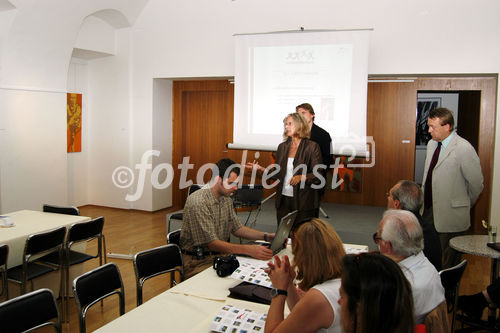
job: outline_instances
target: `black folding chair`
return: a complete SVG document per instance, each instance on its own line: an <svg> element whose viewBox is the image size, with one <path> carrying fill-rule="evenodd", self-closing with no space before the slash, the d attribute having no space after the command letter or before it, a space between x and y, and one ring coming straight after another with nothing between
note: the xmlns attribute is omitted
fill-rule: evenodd
<svg viewBox="0 0 500 333"><path fill-rule="evenodd" d="M65 310L63 313L68 313L69 293L69 270L71 266L79 264L95 258L99 258L99 266L103 265L103 258L105 263L107 262L106 255L106 249L104 236L102 232L104 223L104 217L99 217L89 221L76 223L72 224L68 230L66 240L64 244L62 263L64 270L65 279L64 288L64 295L63 295ZM89 254L72 250L72 247L77 244L84 242L89 242L93 240L97 240L97 252L94 254ZM53 253L39 259L40 261L55 265L61 265L60 257ZM62 319L66 321L67 317Z"/></svg>
<svg viewBox="0 0 500 333"><path fill-rule="evenodd" d="M73 206L61 206L45 204L43 206L43 212L56 213L60 214L73 215L80 215L80 213L78 208Z"/></svg>
<svg viewBox="0 0 500 333"><path fill-rule="evenodd" d="M26 287L27 281L31 281L32 291L33 289L33 280L36 278L54 271L62 267L59 265L50 265L41 264L37 258L43 255L54 253L55 256L61 256L63 243L66 232L66 228L63 226L56 229L40 233L29 235L26 241L22 260L22 264L8 269L7 274L9 280L19 284L21 289L21 294L26 293Z"/></svg>
<svg viewBox="0 0 500 333"><path fill-rule="evenodd" d="M180 273L180 283L184 278L184 270L182 256L180 248L175 244L168 244L166 245L143 251L136 253L133 261L136 279L137 289L137 307L143 303L143 285L145 281L156 276L172 272L170 286L178 283L175 279L175 273L176 271Z"/></svg>
<svg viewBox="0 0 500 333"><path fill-rule="evenodd" d="M167 243L170 244L174 244L180 247L180 239L181 229L179 229L168 233L167 236Z"/></svg>
<svg viewBox="0 0 500 333"><path fill-rule="evenodd" d="M76 301L79 318L80 333L86 333L86 315L89 308L98 302L110 296L117 294L119 297L119 306L120 316L125 313L125 297L123 284L118 267L113 263L109 263L96 268L74 279L73 284L73 291Z"/></svg>
<svg viewBox="0 0 500 333"><path fill-rule="evenodd" d="M456 317L456 313L458 297L460 282L464 272L467 264L467 260L463 260L460 264L450 268L442 270L439 273L443 287L444 287L445 291L446 300L448 305L448 313L452 313L451 332L454 332L454 326Z"/></svg>
<svg viewBox="0 0 500 333"><path fill-rule="evenodd" d="M55 298L51 290L46 288L43 288L17 297L7 301L0 303L0 330L3 332L15 333L16 332L30 332L45 326L53 326L56 332L62 332L61 322Z"/></svg>
<svg viewBox="0 0 500 333"><path fill-rule="evenodd" d="M173 213L167 215L167 234L170 233L171 223L172 220L182 221L183 219L183 210L180 210ZM188 196L190 195L199 189L200 189L204 186L200 184L193 184L189 187L188 192Z"/></svg>

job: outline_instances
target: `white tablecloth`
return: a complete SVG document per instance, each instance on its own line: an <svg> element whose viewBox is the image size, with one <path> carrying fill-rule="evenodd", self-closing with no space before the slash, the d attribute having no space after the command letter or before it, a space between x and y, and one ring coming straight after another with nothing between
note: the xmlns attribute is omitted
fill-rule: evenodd
<svg viewBox="0 0 500 333"><path fill-rule="evenodd" d="M225 303L238 307L248 309L267 314L269 306L261 304L228 298L230 288L242 282L228 277L222 278L218 277L214 269L210 267L195 276L162 293L102 327L95 332L146 332L150 333L157 332L210 332L210 323ZM368 250L368 246L360 245L345 244L345 248L355 252ZM279 254L291 256L290 246ZM289 313L286 306L285 315Z"/></svg>
<svg viewBox="0 0 500 333"><path fill-rule="evenodd" d="M91 219L88 217L49 213L45 213L40 211L23 210L2 215L9 216L14 225L13 227L4 227L0 228L0 244L6 244L9 246L8 267L13 267L22 264L22 258L26 240L29 235L50 230L62 226L70 227L73 223L87 221ZM60 272L58 271L39 278L35 279L34 284L35 289L46 287L52 289L57 297L59 293L59 284ZM19 285L9 282L9 298L19 295ZM83 272L81 265L78 265L70 270L70 278L75 277ZM80 251L85 251L85 243L79 246L74 248ZM30 290L30 283L27 290Z"/></svg>

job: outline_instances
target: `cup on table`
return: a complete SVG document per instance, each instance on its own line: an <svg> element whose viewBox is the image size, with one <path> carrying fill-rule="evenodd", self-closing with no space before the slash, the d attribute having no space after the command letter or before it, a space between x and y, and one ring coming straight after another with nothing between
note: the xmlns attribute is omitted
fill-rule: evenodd
<svg viewBox="0 0 500 333"><path fill-rule="evenodd" d="M488 228L488 243L496 243L497 227L498 226L489 225Z"/></svg>

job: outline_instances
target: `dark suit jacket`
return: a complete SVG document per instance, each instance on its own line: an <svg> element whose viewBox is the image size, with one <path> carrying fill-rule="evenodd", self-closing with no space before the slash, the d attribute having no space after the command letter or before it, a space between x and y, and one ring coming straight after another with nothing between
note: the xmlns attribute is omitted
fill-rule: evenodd
<svg viewBox="0 0 500 333"><path fill-rule="evenodd" d="M435 267L438 272L442 269L442 253L439 236L433 224L428 221L425 221L419 213L413 212L416 216L421 226L423 231L424 243L424 254L427 258Z"/></svg>
<svg viewBox="0 0 500 333"><path fill-rule="evenodd" d="M300 210L309 210L319 208L320 195L318 190L311 187L314 184L318 185L320 181L318 178L319 172L313 173L314 166L321 163L321 152L318 144L304 137L300 143L293 162L294 169L301 165L306 166L306 180L303 189L300 183L295 186L293 190L294 208ZM273 178L280 180L276 187L276 208L280 208L283 184L285 178L287 166L288 154L291 144L291 138L288 139L279 145L275 155L276 162L280 167L279 172ZM299 168L293 175L302 174L302 169Z"/></svg>
<svg viewBox="0 0 500 333"><path fill-rule="evenodd" d="M331 153L330 149L332 140L328 132L322 128L313 123L311 130L310 136L310 140L315 142L319 145L321 152L322 159L322 163L327 166L326 171L332 163Z"/></svg>

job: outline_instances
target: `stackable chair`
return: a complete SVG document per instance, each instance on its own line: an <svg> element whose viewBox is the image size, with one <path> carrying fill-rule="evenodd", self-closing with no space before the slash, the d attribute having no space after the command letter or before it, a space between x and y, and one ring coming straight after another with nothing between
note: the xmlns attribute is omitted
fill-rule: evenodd
<svg viewBox="0 0 500 333"><path fill-rule="evenodd" d="M62 265L64 268L64 277L65 275L64 288L65 291L63 295L65 310L63 313L68 313L69 293L69 288L70 284L69 277L69 270L71 266L83 263L92 259L99 258L99 266L107 262L105 240L103 233L104 217L98 217L89 221L75 223L70 226L64 243L62 261L60 261L60 257L53 253L39 259L40 261L55 265ZM97 250L95 254L89 254L72 250L73 246L80 243L94 241L92 240L97 240ZM64 316L63 320L68 319Z"/></svg>
<svg viewBox="0 0 500 333"><path fill-rule="evenodd" d="M77 207L71 206L58 206L54 205L44 204L43 207L43 212L56 213L60 214L73 215L80 215L79 209Z"/></svg>
<svg viewBox="0 0 500 333"><path fill-rule="evenodd" d="M170 286L178 283L175 279L175 273L176 271L180 273L180 283L184 278L184 270L182 256L180 248L175 244L169 244L158 247L142 251L135 254L133 261L136 279L137 289L137 307L143 303L143 286L146 280L161 275L169 273L171 274Z"/></svg>
<svg viewBox="0 0 500 333"><path fill-rule="evenodd" d="M48 231L30 235L29 235L26 241L22 260L22 264L8 269L7 274L9 280L20 285L21 290L21 294L26 293L26 285L28 281L31 281L31 287L33 291L33 279L60 269L61 265L57 264L53 265L47 265L40 262L38 258L43 255L50 254L57 256L62 256L62 248L66 232L66 228L64 226ZM61 286L63 282L61 278Z"/></svg>
<svg viewBox="0 0 500 333"><path fill-rule="evenodd" d="M119 306L120 316L125 313L125 298L123 282L118 267L113 263L107 263L81 275L73 280L73 292L75 297L79 319L79 323L80 333L86 333L86 315L89 308L98 302L106 298L116 294L119 296Z"/></svg>
<svg viewBox="0 0 500 333"><path fill-rule="evenodd" d="M31 332L45 326L52 326L56 332L62 332L61 322L58 309L54 295L50 289L44 288L17 297L7 301L0 303L0 330L3 332Z"/></svg>
<svg viewBox="0 0 500 333"><path fill-rule="evenodd" d="M177 211L167 215L167 234L170 233L171 223L172 220L182 221L183 219L183 210L178 210L180 211ZM197 184L193 184L189 187L188 192L188 196L204 186L205 185Z"/></svg>
<svg viewBox="0 0 500 333"><path fill-rule="evenodd" d="M5 297L5 299L9 299L8 292L7 270L7 266L9 247L5 244L1 244L0 247L0 273L2 281L2 290L0 294L1 297Z"/></svg>
<svg viewBox="0 0 500 333"><path fill-rule="evenodd" d="M453 267L446 269L444 269L439 272L442 284L445 290L446 300L448 304L448 313L452 313L451 332L454 332L457 305L459 289L461 279L465 270L467 264L467 260L463 260L461 263Z"/></svg>
<svg viewBox="0 0 500 333"><path fill-rule="evenodd" d="M167 236L167 243L170 244L174 244L180 247L180 239L181 229L179 229L168 233Z"/></svg>

